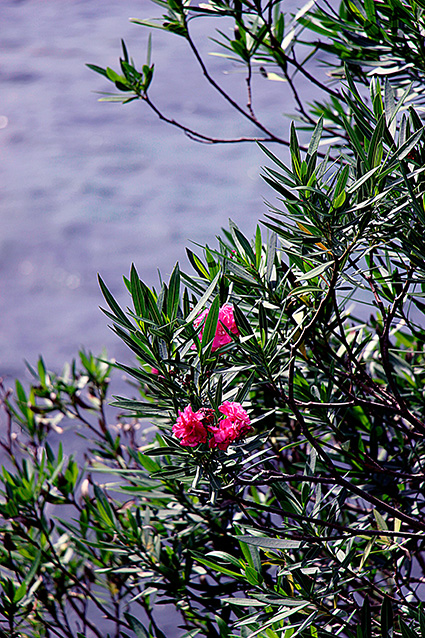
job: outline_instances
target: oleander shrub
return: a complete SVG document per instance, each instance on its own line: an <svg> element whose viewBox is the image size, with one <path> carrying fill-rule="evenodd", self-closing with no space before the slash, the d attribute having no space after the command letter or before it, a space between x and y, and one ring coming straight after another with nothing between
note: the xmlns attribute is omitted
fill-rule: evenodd
<svg viewBox="0 0 425 638"><path fill-rule="evenodd" d="M159 25L185 39L198 56L189 28L191 20L213 14L234 25L234 40L221 31L221 45L250 72L273 62L289 85L295 81L291 69L309 74L308 63L297 63L296 48L308 27L324 37L320 43L309 41L315 52L325 50L338 83L324 101L300 107L298 129L311 130L308 147L299 145L296 125L290 126L288 164L265 143L263 177L276 195L251 239L232 222L215 243L187 253L192 270L186 274L177 263L170 277L154 288L143 282L133 265L125 281L130 307L121 309L100 277L107 318L114 332L133 351L133 366L112 363L85 353L60 375L49 374L41 358L29 390L17 382L14 394L4 388L2 396L6 428L1 443L5 455L0 506L2 526L0 625L3 636L99 636L163 638L166 614L176 618L173 636L225 638L275 638L343 636L349 638L425 638L425 491L424 315L425 273L424 139L421 106L423 8L419 2L343 1L339 13L327 5L308 7L291 20L289 33L278 3L216 2L198 7L172 0L157 3L168 12ZM120 74L91 64L131 100L150 102L148 90L153 68L150 61L138 72L125 47ZM88 440L84 459L68 456L58 441L61 427L70 427ZM106 408L109 377L117 368L130 379L127 395L112 397L117 418Z"/></svg>

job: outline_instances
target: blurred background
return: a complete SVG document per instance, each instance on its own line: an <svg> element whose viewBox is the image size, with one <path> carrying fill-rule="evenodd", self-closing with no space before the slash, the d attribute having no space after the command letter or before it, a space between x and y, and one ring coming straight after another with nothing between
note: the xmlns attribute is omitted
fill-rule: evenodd
<svg viewBox="0 0 425 638"><path fill-rule="evenodd" d="M274 195L259 176L261 165L268 162L256 144L203 145L189 140L183 133L164 124L140 101L124 105L98 102L96 91L110 91L114 86L87 68L85 62L117 69L122 37L137 65L145 63L149 30L129 22L130 17L147 19L160 15L162 9L148 0L26 0L1 0L0 131L0 374L10 382L13 377L25 378L25 359L34 364L41 353L49 369L59 370L83 346L98 354L104 345L110 357L129 363L131 355L107 327L107 319L98 309L103 303L96 279L99 272L119 302L126 306L127 296L122 279L134 261L142 279L152 285L158 281L157 268L167 277L178 259L183 269L188 267L184 248L192 242L215 244L215 236L231 217L249 237L267 208L263 199L274 201ZM150 94L164 113L206 134L221 136L255 135L254 129L240 118L206 85L185 41L181 37L153 30L154 78ZM289 119L282 115L294 110L289 90L284 83L267 81L258 74L255 78L259 91L253 103L258 113L279 134L288 139ZM245 103L243 69L221 58L209 56L206 61L224 87ZM218 48L206 38L206 26L211 36L211 21L194 24L195 35L204 54ZM274 145L271 149L283 159L287 158L286 148ZM287 5L288 12L297 9L294 0Z"/></svg>

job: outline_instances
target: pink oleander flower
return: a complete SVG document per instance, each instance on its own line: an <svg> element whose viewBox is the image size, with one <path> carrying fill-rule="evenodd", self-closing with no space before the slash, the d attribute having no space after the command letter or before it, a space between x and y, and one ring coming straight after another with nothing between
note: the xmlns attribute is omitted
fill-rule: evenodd
<svg viewBox="0 0 425 638"><path fill-rule="evenodd" d="M151 369L151 374L155 375L159 375L159 370L157 368L153 367Z"/></svg>
<svg viewBox="0 0 425 638"><path fill-rule="evenodd" d="M172 429L174 435L180 439L181 445L194 447L201 443L206 443L210 433L212 436L209 440L209 447L214 448L218 447L221 450L227 450L228 446L234 441L240 440L251 428L249 416L239 403L226 401L219 407L219 411L226 417L218 421L217 426L213 425L215 421L215 413L213 409L209 408L200 408L197 412L193 412L192 408L189 404L183 411L179 411L179 415Z"/></svg>
<svg viewBox="0 0 425 638"><path fill-rule="evenodd" d="M232 442L241 438L251 429L250 420L246 411L242 408L241 404L234 402L226 401L219 407L219 411L227 417L218 422L218 427L209 429L214 434L209 443L209 448L217 447L222 450L226 450Z"/></svg>
<svg viewBox="0 0 425 638"><path fill-rule="evenodd" d="M214 339L212 345L212 352L232 341L231 337L226 330L226 328L234 335L239 336L239 332L233 314L233 306L226 304L219 309L219 313L217 327ZM195 328L202 326L198 336L201 341L203 332L203 326L210 310L207 309L194 320L194 324Z"/></svg>
<svg viewBox="0 0 425 638"><path fill-rule="evenodd" d="M251 429L250 420L247 413L243 408L240 403L234 402L226 401L219 407L219 411L227 417L233 424L233 426L238 434L238 436L242 436Z"/></svg>
<svg viewBox="0 0 425 638"><path fill-rule="evenodd" d="M210 431L211 431L213 435L209 442L209 447L213 448L217 447L222 450L226 450L230 443L234 441L238 436L233 424L229 419L223 419L219 422L218 427L210 427Z"/></svg>
<svg viewBox="0 0 425 638"><path fill-rule="evenodd" d="M206 443L208 436L208 432L202 421L204 415L199 411L194 413L190 405L183 410L183 412L179 411L179 415L176 422L173 426L172 431L175 436L180 439L181 445L186 446L194 447L200 443Z"/></svg>

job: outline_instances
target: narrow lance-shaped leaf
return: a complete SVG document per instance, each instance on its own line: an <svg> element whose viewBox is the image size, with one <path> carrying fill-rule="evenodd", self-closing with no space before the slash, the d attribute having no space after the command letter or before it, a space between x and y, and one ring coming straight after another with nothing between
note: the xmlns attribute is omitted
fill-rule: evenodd
<svg viewBox="0 0 425 638"><path fill-rule="evenodd" d="M134 616L129 613L124 612L124 616L126 620L135 634L137 638L152 638L152 634L146 630L143 624Z"/></svg>
<svg viewBox="0 0 425 638"><path fill-rule="evenodd" d="M381 626L382 638L393 638L393 627L394 621L393 616L393 612L391 600L385 595L382 605L381 610Z"/></svg>
<svg viewBox="0 0 425 638"><path fill-rule="evenodd" d="M257 225L256 231L255 242L256 264L256 268L258 269L261 263L262 251L262 241L261 230L259 225Z"/></svg>
<svg viewBox="0 0 425 638"><path fill-rule="evenodd" d="M167 313L168 317L173 318L177 316L179 306L180 298L180 272L179 265L177 262L170 278L168 291L167 308Z"/></svg>
<svg viewBox="0 0 425 638"><path fill-rule="evenodd" d="M234 304L234 315L237 327L243 336L253 334L253 330L249 322L237 304Z"/></svg>
<svg viewBox="0 0 425 638"><path fill-rule="evenodd" d="M388 129L390 133L393 138L396 130L396 109L394 92L392 87L387 76L385 79L384 96L385 118Z"/></svg>
<svg viewBox="0 0 425 638"><path fill-rule="evenodd" d="M322 274L327 270L328 270L333 263L334 262L330 261L316 267L312 269L306 273L298 277L297 276L296 282L307 280L317 277Z"/></svg>
<svg viewBox="0 0 425 638"><path fill-rule="evenodd" d="M103 281L100 275L98 275L99 284L101 288L102 293L107 303L112 311L117 317L120 321L120 323L130 329L133 329L133 325L128 319L117 303L112 295L109 291L106 285Z"/></svg>
<svg viewBox="0 0 425 638"><path fill-rule="evenodd" d="M144 301L144 297L142 288L141 283L134 264L133 263L131 267L130 278L130 284L132 297L135 310L136 314L140 317L146 317L146 311Z"/></svg>
<svg viewBox="0 0 425 638"><path fill-rule="evenodd" d="M202 338L201 346L203 351L208 355L210 353L213 340L216 334L219 314L219 306L220 300L218 295L214 300L209 309L208 314L206 318L203 331Z"/></svg>
<svg viewBox="0 0 425 638"><path fill-rule="evenodd" d="M372 24L376 24L376 13L374 4L374 0L364 0L364 5L367 17Z"/></svg>
<svg viewBox="0 0 425 638"><path fill-rule="evenodd" d="M361 616L361 620L362 638L372 638L371 614L370 606L369 601L367 596L366 596L363 603Z"/></svg>
<svg viewBox="0 0 425 638"><path fill-rule="evenodd" d="M232 235L234 239L236 245L239 249L242 254L245 253L246 256L250 263L255 264L255 256L253 252L250 244L248 241L237 227L233 225L231 229Z"/></svg>
<svg viewBox="0 0 425 638"><path fill-rule="evenodd" d="M322 135L323 129L323 116L321 116L314 130L308 147L307 160L313 156L317 152L320 140Z"/></svg>
<svg viewBox="0 0 425 638"><path fill-rule="evenodd" d="M267 281L270 281L272 275L274 263L276 252L277 237L276 233L272 232L269 237L267 247L267 264L266 277Z"/></svg>
<svg viewBox="0 0 425 638"><path fill-rule="evenodd" d="M198 315L205 305L206 303L212 295L217 284L218 280L220 276L220 271L214 278L203 295L190 313L186 318L186 322L189 323Z"/></svg>
<svg viewBox="0 0 425 638"><path fill-rule="evenodd" d="M265 549L298 549L301 545L301 541L297 540L285 539L280 539L268 537L253 536L247 535L242 535L237 537L239 541L242 541L249 544Z"/></svg>
<svg viewBox="0 0 425 638"><path fill-rule="evenodd" d="M291 123L290 142L290 148L292 160L292 166L293 170L298 177L300 177L301 164L300 149L295 127L293 122Z"/></svg>
<svg viewBox="0 0 425 638"><path fill-rule="evenodd" d="M192 251L188 248L186 248L186 252L189 260L196 272L203 278L209 280L209 275L208 271L198 256Z"/></svg>
<svg viewBox="0 0 425 638"><path fill-rule="evenodd" d="M253 381L255 377L255 373L253 372L248 378L245 382L241 388L239 388L238 392L235 398L235 402L241 403L244 401L248 394L251 388Z"/></svg>

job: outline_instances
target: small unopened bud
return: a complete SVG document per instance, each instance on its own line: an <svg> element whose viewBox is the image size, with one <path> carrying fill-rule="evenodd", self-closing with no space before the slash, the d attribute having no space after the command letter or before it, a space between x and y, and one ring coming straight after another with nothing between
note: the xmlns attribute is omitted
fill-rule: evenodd
<svg viewBox="0 0 425 638"><path fill-rule="evenodd" d="M89 496L89 481L88 479L84 479L81 485L81 497L84 498L88 498Z"/></svg>

